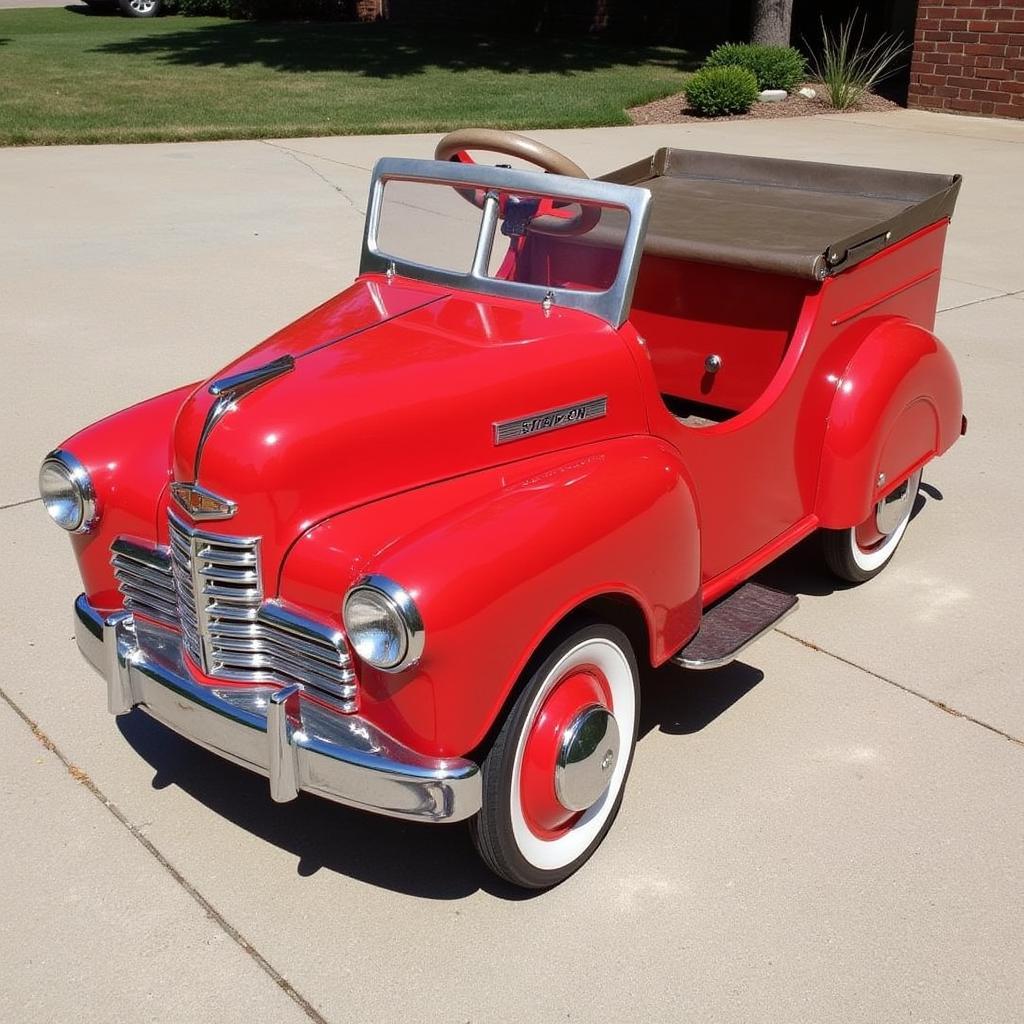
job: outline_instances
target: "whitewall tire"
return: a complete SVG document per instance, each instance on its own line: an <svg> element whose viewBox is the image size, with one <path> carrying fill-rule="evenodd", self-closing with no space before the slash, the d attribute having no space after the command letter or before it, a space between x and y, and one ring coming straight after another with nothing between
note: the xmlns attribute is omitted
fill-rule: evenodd
<svg viewBox="0 0 1024 1024"><path fill-rule="evenodd" d="M908 527L919 490L922 470L918 470L877 504L865 522L849 530L822 530L822 548L827 567L838 577L848 582L859 583L874 578L890 562Z"/></svg>
<svg viewBox="0 0 1024 1024"><path fill-rule="evenodd" d="M633 649L625 634L611 625L597 624L576 628L554 640L549 653L532 671L483 763L484 805L472 824L474 843L488 867L510 882L530 889L553 886L577 870L600 845L619 809L635 746L638 708L638 669Z"/></svg>

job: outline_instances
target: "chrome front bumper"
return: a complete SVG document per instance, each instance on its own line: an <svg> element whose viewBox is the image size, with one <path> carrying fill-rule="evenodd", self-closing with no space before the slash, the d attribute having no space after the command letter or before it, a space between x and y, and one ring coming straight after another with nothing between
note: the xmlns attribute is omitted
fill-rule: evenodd
<svg viewBox="0 0 1024 1024"><path fill-rule="evenodd" d="M423 821L452 821L472 817L481 807L481 780L478 765L462 758L436 759L420 756L357 715L335 713L307 698L300 686L206 684L193 680L184 664L180 635L122 612L106 617L95 611L83 594L75 602L75 637L84 656L107 681L108 710L117 716L138 707L172 730L215 753L269 778L272 799L281 802L296 798L300 790L390 816Z"/></svg>

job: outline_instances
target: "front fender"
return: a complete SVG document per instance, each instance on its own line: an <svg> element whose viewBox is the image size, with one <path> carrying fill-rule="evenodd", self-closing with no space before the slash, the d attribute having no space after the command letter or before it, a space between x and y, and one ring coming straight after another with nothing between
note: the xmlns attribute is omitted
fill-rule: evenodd
<svg viewBox="0 0 1024 1024"><path fill-rule="evenodd" d="M463 755L479 745L496 719L524 666L553 626L582 602L601 594L623 595L638 604L648 624L652 660L660 663L691 636L699 620L699 535L693 493L675 451L654 437L630 437L537 458L423 488L344 513L310 530L296 543L283 566L280 589L283 599L337 615L346 588L365 572L394 577L415 599L425 622L426 646L420 665L394 676L359 666L362 713L412 748L442 756Z"/></svg>
<svg viewBox="0 0 1024 1024"><path fill-rule="evenodd" d="M816 514L823 527L839 529L856 526L867 518L876 502L924 463L947 450L960 435L963 411L960 378L950 353L932 333L906 320L885 320L861 341L838 381L827 422L816 501Z"/></svg>
<svg viewBox="0 0 1024 1024"><path fill-rule="evenodd" d="M180 406L197 385L191 384L144 401L105 418L78 432L59 446L75 455L88 471L97 494L99 521L91 532L71 536L86 596L95 609L110 611L120 607L121 600L110 564L110 544L119 534L153 539L158 535L157 512L162 493L170 478L173 422Z"/></svg>

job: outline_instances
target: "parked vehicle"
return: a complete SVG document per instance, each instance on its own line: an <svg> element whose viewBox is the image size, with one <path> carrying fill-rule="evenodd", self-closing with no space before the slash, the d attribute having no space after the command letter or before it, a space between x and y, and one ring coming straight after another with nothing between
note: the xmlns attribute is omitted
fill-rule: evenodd
<svg viewBox="0 0 1024 1024"><path fill-rule="evenodd" d="M110 12L119 11L123 14L130 17L141 18L157 17L161 14L163 5L162 0L84 0L87 6L101 12Z"/></svg>
<svg viewBox="0 0 1024 1024"><path fill-rule="evenodd" d="M40 487L49 514L70 533L85 589L74 606L78 646L106 680L109 711L121 716L136 707L207 749L268 777L273 800L293 800L301 790L380 813L435 823L469 819L476 847L493 870L521 887L550 887L577 869L603 841L621 802L636 743L640 665L722 666L794 608L797 598L750 581L759 570L813 532L822 534L825 565L846 582L869 580L890 562L911 518L923 467L966 431L954 360L932 332L946 230L960 178L666 149L597 181L551 148L507 132L461 130L443 138L433 160L381 159L373 173L359 276L352 286L201 383L181 387L85 428L44 460ZM471 150L523 157L548 173L474 164Z"/></svg>

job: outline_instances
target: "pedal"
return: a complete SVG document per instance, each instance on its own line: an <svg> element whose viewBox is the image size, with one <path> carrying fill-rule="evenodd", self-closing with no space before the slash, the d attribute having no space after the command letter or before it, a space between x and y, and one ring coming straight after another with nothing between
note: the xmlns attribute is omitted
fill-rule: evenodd
<svg viewBox="0 0 1024 1024"><path fill-rule="evenodd" d="M689 669L706 670L720 667L733 661L746 648L770 630L795 609L798 603L798 597L757 583L748 582L706 611L698 631L685 647L672 658L673 663Z"/></svg>

